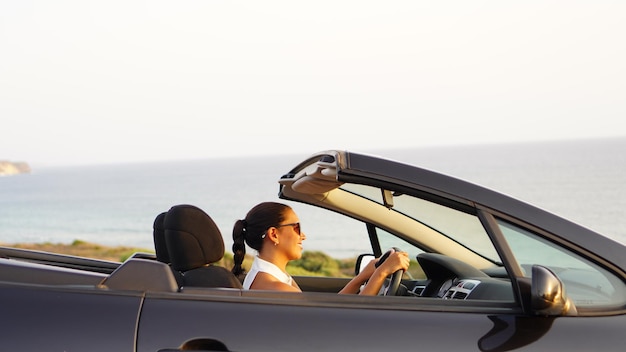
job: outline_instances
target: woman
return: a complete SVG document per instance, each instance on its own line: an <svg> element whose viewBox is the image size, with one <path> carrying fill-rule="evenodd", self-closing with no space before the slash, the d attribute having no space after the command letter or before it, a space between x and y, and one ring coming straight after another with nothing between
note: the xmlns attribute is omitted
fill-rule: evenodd
<svg viewBox="0 0 626 352"><path fill-rule="evenodd" d="M292 260L299 259L302 254L302 243L307 237L301 229L298 217L291 207L281 203L265 202L257 205L251 209L243 220L237 220L233 229L233 239L234 265L232 272L238 276L244 273L241 265L245 255L245 244L258 251L250 270L243 282L244 289L256 289L301 292L300 288L286 270L287 263ZM401 269L407 270L409 266L409 260L407 252L393 252L377 269L373 260L338 293L356 293L370 295L377 295L387 276Z"/></svg>

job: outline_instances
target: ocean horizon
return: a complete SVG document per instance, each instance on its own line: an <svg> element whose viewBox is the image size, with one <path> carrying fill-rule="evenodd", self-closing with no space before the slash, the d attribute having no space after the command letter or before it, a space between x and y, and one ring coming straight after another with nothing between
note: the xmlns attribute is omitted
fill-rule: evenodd
<svg viewBox="0 0 626 352"><path fill-rule="evenodd" d="M113 246L121 245L152 249L152 224L156 215L177 204L193 204L205 210L214 220L222 232L228 253L232 245L231 233L234 222L243 217L252 206L263 201L280 201L291 205L298 214L307 237L303 249L324 252L336 258L349 258L370 250L342 238L341 234L355 231L353 221L304 204L278 200L278 179L309 154L246 157L107 165L48 167L33 170L31 174L0 177L0 243L69 243L78 240ZM453 176L517 198L580 224L626 245L626 155L626 138L436 147L371 151L356 151L378 155Z"/></svg>

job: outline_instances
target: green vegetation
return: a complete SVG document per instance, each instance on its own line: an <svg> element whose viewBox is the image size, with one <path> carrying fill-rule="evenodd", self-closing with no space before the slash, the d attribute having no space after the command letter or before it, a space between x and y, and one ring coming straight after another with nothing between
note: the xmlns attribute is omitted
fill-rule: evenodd
<svg viewBox="0 0 626 352"><path fill-rule="evenodd" d="M317 276L340 277L349 277L353 276L356 259L344 260L340 260L334 259L319 251L304 251L301 258L290 262L287 267L287 271L292 275L297 276Z"/></svg>

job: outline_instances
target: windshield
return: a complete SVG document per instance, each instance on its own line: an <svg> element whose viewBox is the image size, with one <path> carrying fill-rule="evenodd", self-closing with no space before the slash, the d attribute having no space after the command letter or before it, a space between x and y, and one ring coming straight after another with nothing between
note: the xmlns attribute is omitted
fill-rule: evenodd
<svg viewBox="0 0 626 352"><path fill-rule="evenodd" d="M470 214L420 198L405 194L396 193L375 187L356 184L344 184L341 189L386 206L392 211L400 213L426 226L440 234L460 244L475 253L495 263L500 263L499 257L490 239L480 221L476 215ZM420 242L420 238L415 238L416 243ZM428 243L423 244L428 247Z"/></svg>

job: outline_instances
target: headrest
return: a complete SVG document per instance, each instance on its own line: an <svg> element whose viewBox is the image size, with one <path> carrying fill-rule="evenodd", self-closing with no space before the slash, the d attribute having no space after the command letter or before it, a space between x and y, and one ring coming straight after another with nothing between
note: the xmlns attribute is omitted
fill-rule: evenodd
<svg viewBox="0 0 626 352"><path fill-rule="evenodd" d="M175 205L165 215L164 226L165 238L172 267L176 270L183 272L209 264L215 263L222 259L225 251L225 247L221 233L213 220L202 210L192 205Z"/></svg>
<svg viewBox="0 0 626 352"><path fill-rule="evenodd" d="M166 263L170 263L170 258L168 253L167 246L165 239L164 226L163 228L165 216L168 212L164 212L156 216L154 221L153 228L153 237L156 255L156 259L161 262Z"/></svg>

